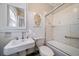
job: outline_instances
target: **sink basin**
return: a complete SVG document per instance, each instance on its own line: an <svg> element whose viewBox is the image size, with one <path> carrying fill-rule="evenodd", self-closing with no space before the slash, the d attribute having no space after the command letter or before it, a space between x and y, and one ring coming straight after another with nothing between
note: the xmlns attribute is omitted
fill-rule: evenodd
<svg viewBox="0 0 79 59"><path fill-rule="evenodd" d="M15 40L11 40L4 48L4 52L3 50L4 54L5 55L10 55L24 50L31 48L35 46L35 43L33 39L31 38L27 38L29 39L23 39Z"/></svg>

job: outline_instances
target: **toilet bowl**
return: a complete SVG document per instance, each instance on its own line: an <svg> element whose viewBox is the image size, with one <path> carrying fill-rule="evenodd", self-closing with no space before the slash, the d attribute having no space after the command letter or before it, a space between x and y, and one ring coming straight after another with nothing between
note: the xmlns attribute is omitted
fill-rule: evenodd
<svg viewBox="0 0 79 59"><path fill-rule="evenodd" d="M38 48L39 52L41 56L53 56L54 54L54 53L51 48L47 47L49 46L44 46L44 39L35 39L36 41L36 45Z"/></svg>
<svg viewBox="0 0 79 59"><path fill-rule="evenodd" d="M53 56L54 54L54 53L49 47L45 46L40 46L39 49L40 55L43 56Z"/></svg>

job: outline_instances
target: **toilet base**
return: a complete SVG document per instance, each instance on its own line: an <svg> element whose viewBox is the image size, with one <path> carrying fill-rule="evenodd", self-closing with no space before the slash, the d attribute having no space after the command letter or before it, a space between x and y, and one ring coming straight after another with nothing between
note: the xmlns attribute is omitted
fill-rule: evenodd
<svg viewBox="0 0 79 59"><path fill-rule="evenodd" d="M30 54L26 55L27 56L40 56L39 51L38 50Z"/></svg>

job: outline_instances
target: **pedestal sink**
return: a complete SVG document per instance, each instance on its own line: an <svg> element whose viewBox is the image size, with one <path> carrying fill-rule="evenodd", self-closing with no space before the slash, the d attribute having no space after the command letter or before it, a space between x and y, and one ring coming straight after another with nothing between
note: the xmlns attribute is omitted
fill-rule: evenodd
<svg viewBox="0 0 79 59"><path fill-rule="evenodd" d="M31 38L27 38L29 39L21 39L15 40L17 39L11 40L4 48L4 52L3 50L4 54L5 55L10 55L24 50L31 48L35 46L35 43L33 39Z"/></svg>

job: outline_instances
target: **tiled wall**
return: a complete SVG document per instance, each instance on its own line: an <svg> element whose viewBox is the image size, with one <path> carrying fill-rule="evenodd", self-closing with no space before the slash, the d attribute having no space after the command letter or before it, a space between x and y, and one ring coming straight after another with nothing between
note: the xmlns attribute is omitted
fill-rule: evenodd
<svg viewBox="0 0 79 59"><path fill-rule="evenodd" d="M28 22L28 25L29 29L33 30L33 33L34 31L37 35L43 37L41 38L45 38L45 16L44 18L45 14L45 13L49 12L52 8L53 7L46 3L29 3L28 6L28 18L29 18L27 22ZM40 27L36 28L34 22L35 24L34 17L35 14L40 14L41 18L41 22Z"/></svg>
<svg viewBox="0 0 79 59"><path fill-rule="evenodd" d="M28 31L29 29L34 33L37 35L38 35L38 37L46 38L45 37L45 22L44 15L39 14L41 15L41 22L39 27L36 27L34 19L34 15L33 12L28 12L28 22L27 27Z"/></svg>
<svg viewBox="0 0 79 59"><path fill-rule="evenodd" d="M63 11L61 7L61 10L54 14L51 15L53 16L49 16L49 19L51 19L51 26L48 27L52 28L48 30L47 34L50 35L46 38L49 38L46 40L55 40L59 42L64 43L71 46L78 48L79 48L79 39L75 39L74 37L74 39L70 38L65 38L66 34L67 36L76 37L78 38L79 36L79 4L71 4L73 5L69 4L71 5L65 8L64 6ZM51 36L52 39L49 39L50 37L49 36ZM50 33L52 32L52 37Z"/></svg>
<svg viewBox="0 0 79 59"><path fill-rule="evenodd" d="M53 38L51 39L58 41L62 43L64 43L71 46L78 48L79 48L79 42L78 44L79 40L79 39L75 39L65 38L66 34L68 36L75 37L79 37L79 30L78 32L79 28L79 25L77 26L74 27L74 26L71 28L71 26L62 26L54 27L53 30ZM76 29L74 30L70 30L73 29ZM72 32L71 33L71 31L72 31ZM74 34L74 32L75 32L75 33ZM77 35L77 33L78 33L78 34Z"/></svg>

